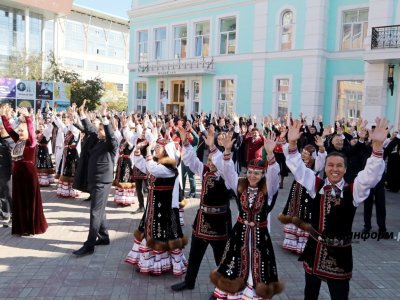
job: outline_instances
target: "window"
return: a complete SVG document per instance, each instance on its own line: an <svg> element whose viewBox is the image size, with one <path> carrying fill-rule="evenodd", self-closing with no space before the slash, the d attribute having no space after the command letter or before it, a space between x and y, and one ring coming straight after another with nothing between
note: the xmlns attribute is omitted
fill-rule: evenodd
<svg viewBox="0 0 400 300"><path fill-rule="evenodd" d="M230 18L220 19L220 49L219 53L222 54L235 54L236 48L236 19L237 18L234 17Z"/></svg>
<svg viewBox="0 0 400 300"><path fill-rule="evenodd" d="M161 59L165 59L166 57L166 29L164 28L160 28L155 30L155 50L154 57L156 60Z"/></svg>
<svg viewBox="0 0 400 300"><path fill-rule="evenodd" d="M83 51L84 49L84 29L83 24L70 22L71 21L67 21L65 32L65 49L75 51Z"/></svg>
<svg viewBox="0 0 400 300"><path fill-rule="evenodd" d="M199 81L193 81L192 91L193 97L193 112L195 113L199 113L200 111L200 107L199 103L200 99L200 86Z"/></svg>
<svg viewBox="0 0 400 300"><path fill-rule="evenodd" d="M355 120L361 116L362 112L362 102L363 96L364 82L362 81L340 80L337 85L338 86L337 107L337 113L340 118L344 118L350 121Z"/></svg>
<svg viewBox="0 0 400 300"><path fill-rule="evenodd" d="M97 71L101 72L119 74L123 74L124 72L124 66L122 65L118 65L112 64L102 63L95 61L88 61L87 64L87 70L90 71Z"/></svg>
<svg viewBox="0 0 400 300"><path fill-rule="evenodd" d="M41 15L34 13L30 13L29 24L30 22L29 43L29 51L35 53L41 53L42 51L42 25L43 21L42 20L42 15Z"/></svg>
<svg viewBox="0 0 400 300"><path fill-rule="evenodd" d="M116 86L117 91L122 92L123 92L124 85L121 83L115 83L115 88Z"/></svg>
<svg viewBox="0 0 400 300"><path fill-rule="evenodd" d="M281 23L281 42L280 49L283 50L288 50L292 49L293 28L293 15L292 11L286 11L282 14Z"/></svg>
<svg viewBox="0 0 400 300"><path fill-rule="evenodd" d="M72 58L65 58L64 60L64 64L67 68L68 67L75 69L83 69L84 67L84 60Z"/></svg>
<svg viewBox="0 0 400 300"><path fill-rule="evenodd" d="M93 55L97 55L106 56L107 52L107 39L105 33L105 31L99 28L95 27L90 27L88 31L89 32L88 37L88 53Z"/></svg>
<svg viewBox="0 0 400 300"><path fill-rule="evenodd" d="M187 40L187 27L186 25L184 26L179 26L174 28L174 58L186 58Z"/></svg>
<svg viewBox="0 0 400 300"><path fill-rule="evenodd" d="M201 22L203 23L199 23L195 24L195 52L194 56L199 57L205 57L209 55L210 33L210 26L209 22Z"/></svg>
<svg viewBox="0 0 400 300"><path fill-rule="evenodd" d="M342 35L341 48L343 50L355 49L359 49L363 48L364 40L367 34L368 26L368 9L359 9L357 10L345 11L343 14Z"/></svg>
<svg viewBox="0 0 400 300"><path fill-rule="evenodd" d="M223 115L232 114L234 110L233 111L233 106L235 94L235 83L233 79L224 79L222 80L218 80L218 114Z"/></svg>
<svg viewBox="0 0 400 300"><path fill-rule="evenodd" d="M288 114L288 110L289 92L290 91L289 86L289 80L287 79L279 79L278 78L277 83L278 107L278 117L281 118Z"/></svg>
<svg viewBox="0 0 400 300"><path fill-rule="evenodd" d="M147 95L146 97L147 90L147 86L146 82L137 82L136 85L136 104L137 102L136 110L141 113L145 113L146 111L146 103Z"/></svg>
<svg viewBox="0 0 400 300"><path fill-rule="evenodd" d="M147 61L148 59L148 31L139 31L138 34L138 53L139 55L138 60L141 61Z"/></svg>

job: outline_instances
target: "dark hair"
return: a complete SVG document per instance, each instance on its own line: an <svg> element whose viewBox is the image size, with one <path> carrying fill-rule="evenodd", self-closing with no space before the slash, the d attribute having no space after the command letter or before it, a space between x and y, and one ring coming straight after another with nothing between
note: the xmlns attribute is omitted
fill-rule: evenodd
<svg viewBox="0 0 400 300"><path fill-rule="evenodd" d="M329 159L327 158L334 156L343 158L344 162L345 168L347 168L347 156L344 154L340 152L335 151L331 152L327 155L325 163L325 166L327 161Z"/></svg>

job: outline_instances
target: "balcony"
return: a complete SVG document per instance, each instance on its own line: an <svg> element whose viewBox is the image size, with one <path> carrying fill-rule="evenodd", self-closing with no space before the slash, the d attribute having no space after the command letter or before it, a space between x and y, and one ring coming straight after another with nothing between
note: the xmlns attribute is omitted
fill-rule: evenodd
<svg viewBox="0 0 400 300"><path fill-rule="evenodd" d="M377 49L396 48L400 48L400 25L395 25L397 26L390 26L374 27L372 28L371 45L371 49Z"/></svg>
<svg viewBox="0 0 400 300"><path fill-rule="evenodd" d="M370 63L390 63L388 64L400 63L400 25L394 25L388 26L373 27L371 34L371 47L365 53L364 60Z"/></svg>
<svg viewBox="0 0 400 300"><path fill-rule="evenodd" d="M215 74L213 57L207 57L209 58L191 59L178 59L157 61L141 62L129 65L129 69L137 73L141 77L156 77L177 76L204 75Z"/></svg>

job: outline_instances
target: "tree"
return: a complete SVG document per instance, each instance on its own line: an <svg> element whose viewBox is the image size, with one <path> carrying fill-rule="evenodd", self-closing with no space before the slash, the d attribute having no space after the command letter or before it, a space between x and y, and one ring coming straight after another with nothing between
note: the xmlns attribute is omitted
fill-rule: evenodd
<svg viewBox="0 0 400 300"><path fill-rule="evenodd" d="M100 104L100 100L104 92L103 82L100 77L95 77L97 78L86 80L87 81L80 80L73 82L71 88L71 103L75 103L79 106L82 104L84 99L87 99L88 101L86 105L89 110L94 110Z"/></svg>
<svg viewBox="0 0 400 300"><path fill-rule="evenodd" d="M29 54L29 55L25 52L15 52L9 57L9 61L8 68L0 71L0 76L3 77L13 78L17 78L25 80L38 80L42 79L42 53L36 54Z"/></svg>
<svg viewBox="0 0 400 300"><path fill-rule="evenodd" d="M89 110L94 110L100 103L100 99L104 93L104 86L103 82L101 78L97 77L93 79L85 80L81 79L80 75L73 71L66 69L58 63L55 57L53 52L51 52L48 57L50 65L46 73L46 79L50 80L59 81L71 84L71 103L75 103L79 106L82 104L84 99L88 99L87 106Z"/></svg>

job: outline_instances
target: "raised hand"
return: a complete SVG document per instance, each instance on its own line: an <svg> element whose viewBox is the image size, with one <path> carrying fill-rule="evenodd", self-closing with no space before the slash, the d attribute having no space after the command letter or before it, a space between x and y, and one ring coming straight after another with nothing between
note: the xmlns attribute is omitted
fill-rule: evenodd
<svg viewBox="0 0 400 300"><path fill-rule="evenodd" d="M264 135L264 147L266 151L269 156L273 155L273 150L275 149L276 145L276 136L275 132L270 131L265 137Z"/></svg>
<svg viewBox="0 0 400 300"><path fill-rule="evenodd" d="M30 115L26 107L21 107L23 108L19 108L19 112L22 116L26 117Z"/></svg>
<svg viewBox="0 0 400 300"><path fill-rule="evenodd" d="M317 135L315 137L315 142L316 146L320 147L318 148L323 148L324 146L324 142L321 136Z"/></svg>
<svg viewBox="0 0 400 300"><path fill-rule="evenodd" d="M215 130L213 125L210 125L207 133L207 137L203 137L205 142L208 146L211 149L214 145Z"/></svg>
<svg viewBox="0 0 400 300"><path fill-rule="evenodd" d="M226 152L231 152L232 147L236 140L237 139L232 139L232 136L228 135L229 134L224 134L223 137L222 143Z"/></svg>
<svg viewBox="0 0 400 300"><path fill-rule="evenodd" d="M376 125L375 130L370 132L370 137L372 141L373 145L373 150L376 151L381 151L383 148L383 142L386 140L388 132L388 122L386 118L382 118L377 117L375 120Z"/></svg>
<svg viewBox="0 0 400 300"><path fill-rule="evenodd" d="M179 125L178 123L178 129L180 136L180 140L181 138L182 143L185 143L187 139L187 133L186 129L181 125L183 124Z"/></svg>
<svg viewBox="0 0 400 300"><path fill-rule="evenodd" d="M330 135L332 130L332 126L330 125L328 125L328 126L324 128L322 135L322 138L324 138L329 135Z"/></svg>
<svg viewBox="0 0 400 300"><path fill-rule="evenodd" d="M297 145L297 142L301 135L300 131L301 127L301 123L298 119L294 120L293 125L289 125L288 138L289 143L293 146L293 145Z"/></svg>

